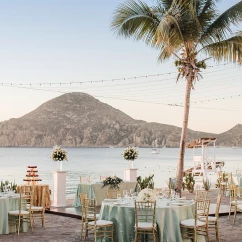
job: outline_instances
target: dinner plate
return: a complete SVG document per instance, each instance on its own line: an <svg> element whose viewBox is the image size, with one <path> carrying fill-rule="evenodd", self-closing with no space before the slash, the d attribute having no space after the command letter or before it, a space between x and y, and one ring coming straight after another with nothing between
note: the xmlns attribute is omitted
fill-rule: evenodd
<svg viewBox="0 0 242 242"><path fill-rule="evenodd" d="M115 205L126 205L130 203L127 202L114 202Z"/></svg>
<svg viewBox="0 0 242 242"><path fill-rule="evenodd" d="M174 202L170 203L170 205L180 206L187 205L183 202Z"/></svg>
<svg viewBox="0 0 242 242"><path fill-rule="evenodd" d="M104 199L105 202L113 202L117 201L117 199Z"/></svg>

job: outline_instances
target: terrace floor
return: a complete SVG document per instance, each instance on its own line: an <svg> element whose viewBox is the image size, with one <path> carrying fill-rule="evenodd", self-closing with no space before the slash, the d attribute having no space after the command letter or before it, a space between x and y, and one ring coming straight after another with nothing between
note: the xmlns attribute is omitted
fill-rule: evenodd
<svg viewBox="0 0 242 242"><path fill-rule="evenodd" d="M46 214L46 229L44 229L38 224L36 224L34 235L30 232L26 233L22 233L18 236L15 234L4 235L0 235L0 242L66 242L72 242L81 241L79 236L81 223L79 209L77 208L68 207L66 208L53 208L48 212ZM242 242L242 214L238 213L235 225L233 224L232 219L229 222L227 218L229 198L224 196L222 198L221 214L219 219L220 225L220 242ZM218 189L209 191L209 195L212 204L211 209L211 213L213 213L216 202L216 198L218 193ZM184 191L182 195L189 199L193 199L195 194L190 194ZM210 236L210 241L215 242L216 240L215 233L211 231ZM94 241L92 236L86 241Z"/></svg>

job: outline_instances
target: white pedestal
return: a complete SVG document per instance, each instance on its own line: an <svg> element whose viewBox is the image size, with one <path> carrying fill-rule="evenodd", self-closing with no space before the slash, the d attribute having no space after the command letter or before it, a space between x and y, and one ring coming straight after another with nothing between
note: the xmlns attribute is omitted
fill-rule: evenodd
<svg viewBox="0 0 242 242"><path fill-rule="evenodd" d="M66 206L66 171L53 171L53 199L52 206L57 207L62 207Z"/></svg>
<svg viewBox="0 0 242 242"><path fill-rule="evenodd" d="M129 169L125 169L124 172L124 181L129 181L136 182L137 178L137 170L139 169L135 168L131 168Z"/></svg>

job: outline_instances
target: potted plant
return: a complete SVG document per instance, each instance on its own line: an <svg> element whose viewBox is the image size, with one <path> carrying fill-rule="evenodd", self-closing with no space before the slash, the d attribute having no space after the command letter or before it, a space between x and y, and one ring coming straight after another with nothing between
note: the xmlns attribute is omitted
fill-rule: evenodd
<svg viewBox="0 0 242 242"><path fill-rule="evenodd" d="M195 176L191 173L187 173L183 178L184 182L183 180L182 184L183 191L185 188L191 193L193 193L194 189L195 182L194 177Z"/></svg>
<svg viewBox="0 0 242 242"><path fill-rule="evenodd" d="M137 182L138 184L140 189L142 190L146 188L150 189L154 189L154 183L153 179L154 175L155 174L151 175L147 177L146 176L143 180L141 176L137 177Z"/></svg>

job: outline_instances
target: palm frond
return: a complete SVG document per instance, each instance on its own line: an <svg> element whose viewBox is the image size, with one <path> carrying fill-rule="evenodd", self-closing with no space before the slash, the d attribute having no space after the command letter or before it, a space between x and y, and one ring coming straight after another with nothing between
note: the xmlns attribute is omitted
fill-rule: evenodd
<svg viewBox="0 0 242 242"><path fill-rule="evenodd" d="M152 10L146 3L140 1L136 2L132 0L127 2L119 5L114 14L114 17L111 25L111 29L116 32L120 35L127 37L132 37L137 40L143 39L147 44L152 43L154 37L158 26L160 22L160 19L163 14L162 12L157 12L159 8L156 8L154 12Z"/></svg>
<svg viewBox="0 0 242 242"><path fill-rule="evenodd" d="M202 49L202 51L216 59L218 61L226 61L233 62L233 63L237 62L242 65L242 31L236 33L233 37L227 39L220 42L216 42L209 45L208 45Z"/></svg>
<svg viewBox="0 0 242 242"><path fill-rule="evenodd" d="M171 7L173 0L156 0L157 6L163 7L167 12Z"/></svg>
<svg viewBox="0 0 242 242"><path fill-rule="evenodd" d="M210 44L214 42L215 41L219 41L227 39L232 32L231 27L231 25L238 25L242 20L242 1L240 1L240 2L236 4L217 17L211 24L207 29L205 29L203 34L200 39L201 43L206 44Z"/></svg>

